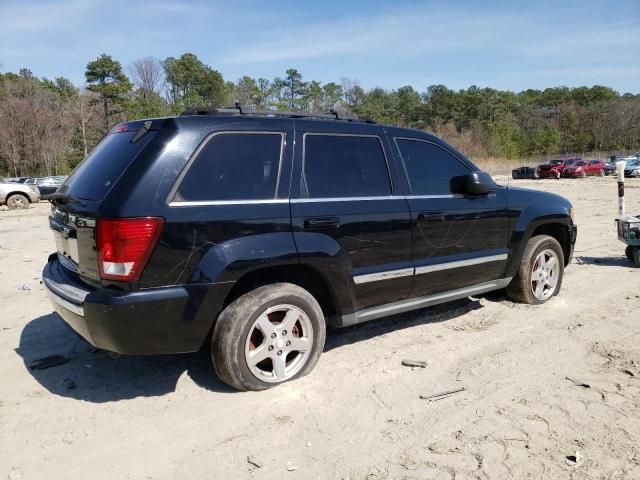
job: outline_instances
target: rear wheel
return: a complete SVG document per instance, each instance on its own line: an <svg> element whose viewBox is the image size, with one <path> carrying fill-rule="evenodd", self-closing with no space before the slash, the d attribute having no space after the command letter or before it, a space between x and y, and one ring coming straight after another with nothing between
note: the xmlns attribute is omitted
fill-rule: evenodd
<svg viewBox="0 0 640 480"><path fill-rule="evenodd" d="M633 260L636 266L639 267L640 267L640 249L639 247L635 247L633 251Z"/></svg>
<svg viewBox="0 0 640 480"><path fill-rule="evenodd" d="M21 209L25 209L29 208L29 199L25 195L21 194L13 194L7 198L7 207L11 210Z"/></svg>
<svg viewBox="0 0 640 480"><path fill-rule="evenodd" d="M625 254L628 259L632 261L634 261L634 247L630 246L627 246L625 249Z"/></svg>
<svg viewBox="0 0 640 480"><path fill-rule="evenodd" d="M564 256L561 246L555 238L545 235L540 235L530 239L527 244L517 273L505 291L511 299L518 302L530 304L539 304L544 303L559 292L563 278L564 262Z"/></svg>
<svg viewBox="0 0 640 480"><path fill-rule="evenodd" d="M237 298L220 314L213 331L211 346L211 358L216 373L223 382L239 390L262 390L307 374L311 371L317 362L324 346L326 331L324 317L320 306L311 294L297 285L286 283L279 283L259 287Z"/></svg>

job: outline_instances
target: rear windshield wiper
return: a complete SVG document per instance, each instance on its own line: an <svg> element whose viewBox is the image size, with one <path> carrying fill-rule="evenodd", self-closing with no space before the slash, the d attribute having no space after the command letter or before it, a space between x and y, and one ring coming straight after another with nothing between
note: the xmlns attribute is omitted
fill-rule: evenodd
<svg viewBox="0 0 640 480"><path fill-rule="evenodd" d="M57 200L61 202L62 203L66 203L69 201L74 201L79 203L83 206L84 206L88 205L84 201L78 198L73 196L66 193L57 192L52 194L51 194L48 199L49 201L53 201Z"/></svg>

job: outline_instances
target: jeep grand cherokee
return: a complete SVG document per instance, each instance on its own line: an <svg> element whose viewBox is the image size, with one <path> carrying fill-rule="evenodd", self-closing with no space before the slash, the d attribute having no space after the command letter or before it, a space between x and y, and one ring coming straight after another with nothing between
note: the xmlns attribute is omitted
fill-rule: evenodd
<svg viewBox="0 0 640 480"><path fill-rule="evenodd" d="M252 111L240 105L231 109L191 110L178 117L129 122L115 127L53 196L50 223L58 247L43 270L43 280L56 310L74 330L96 347L125 354L192 353L208 341L214 370L225 383L242 390L261 390L306 374L312 370L323 349L327 325L342 327L502 288L516 301L539 305L560 292L564 268L570 261L576 236L571 204L558 195L498 185L457 150L427 132L375 124L339 114Z"/></svg>

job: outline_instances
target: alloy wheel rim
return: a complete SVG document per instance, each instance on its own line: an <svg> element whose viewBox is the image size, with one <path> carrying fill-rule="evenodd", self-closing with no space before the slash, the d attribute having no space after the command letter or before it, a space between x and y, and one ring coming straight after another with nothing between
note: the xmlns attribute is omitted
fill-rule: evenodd
<svg viewBox="0 0 640 480"><path fill-rule="evenodd" d="M25 207L25 203L24 199L19 196L17 196L13 198L13 205L18 208L23 208Z"/></svg>
<svg viewBox="0 0 640 480"><path fill-rule="evenodd" d="M547 300L555 293L558 283L560 271L559 258L555 251L549 249L545 249L537 255L533 263L531 273L531 291L535 298L541 301Z"/></svg>
<svg viewBox="0 0 640 480"><path fill-rule="evenodd" d="M265 382L272 383L284 382L299 373L310 357L313 344L313 327L307 314L298 307L288 304L272 306L258 316L249 330L245 344L245 358L248 368L255 377Z"/></svg>

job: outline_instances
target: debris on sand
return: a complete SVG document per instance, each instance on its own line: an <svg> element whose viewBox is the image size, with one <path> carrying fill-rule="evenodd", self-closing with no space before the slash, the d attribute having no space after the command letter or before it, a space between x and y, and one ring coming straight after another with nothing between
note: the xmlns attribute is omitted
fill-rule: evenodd
<svg viewBox="0 0 640 480"><path fill-rule="evenodd" d="M253 466L257 468L262 468L264 464L262 462L251 456L248 456L247 458L247 462Z"/></svg>
<svg viewBox="0 0 640 480"><path fill-rule="evenodd" d="M567 376L566 379L572 382L576 386L581 387L586 389L590 389L592 387L588 384Z"/></svg>
<svg viewBox="0 0 640 480"><path fill-rule="evenodd" d="M446 391L430 395L424 396L426 395L420 395L419 398L425 400L431 400L433 401L440 400L449 396L455 393L458 393L466 390L463 386L462 388L451 390Z"/></svg>
<svg viewBox="0 0 640 480"><path fill-rule="evenodd" d="M402 366L413 367L422 368L426 368L427 364L427 362L423 361L405 359L401 361Z"/></svg>
<svg viewBox="0 0 640 480"><path fill-rule="evenodd" d="M577 466L582 463L583 459L581 454L579 454L581 453L577 451L576 450L575 455L570 455L565 457L565 461L568 465L573 467Z"/></svg>
<svg viewBox="0 0 640 480"><path fill-rule="evenodd" d="M29 368L33 370L36 369L45 369L61 365L69 362L70 359L61 355L54 355L46 357L34 361L29 364Z"/></svg>
<svg viewBox="0 0 640 480"><path fill-rule="evenodd" d="M31 290L31 287L29 283L25 282L23 282L18 286L18 290L26 291Z"/></svg>

